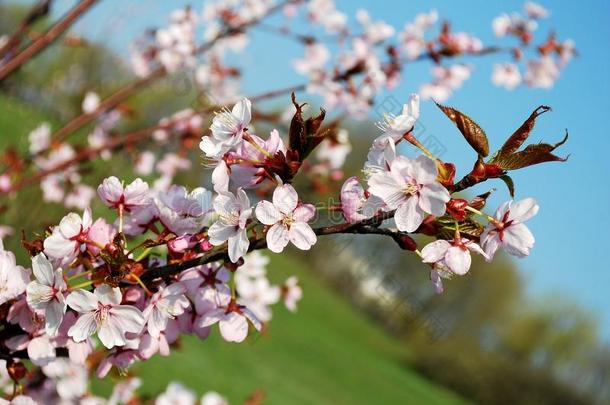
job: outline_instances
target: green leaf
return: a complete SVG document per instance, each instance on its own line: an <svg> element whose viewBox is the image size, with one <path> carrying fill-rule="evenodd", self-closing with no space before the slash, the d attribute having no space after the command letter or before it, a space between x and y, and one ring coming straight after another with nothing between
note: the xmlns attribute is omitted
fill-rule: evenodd
<svg viewBox="0 0 610 405"><path fill-rule="evenodd" d="M506 185L508 188L511 198L514 198L515 194L514 182L513 181L511 177L507 175L504 175L499 177Z"/></svg>

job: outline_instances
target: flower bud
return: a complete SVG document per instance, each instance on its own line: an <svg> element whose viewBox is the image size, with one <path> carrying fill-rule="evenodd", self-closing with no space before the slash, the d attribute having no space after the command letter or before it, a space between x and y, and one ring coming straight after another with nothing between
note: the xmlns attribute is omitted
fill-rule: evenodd
<svg viewBox="0 0 610 405"><path fill-rule="evenodd" d="M449 214L454 218L459 221L463 221L466 217L466 208L468 205L468 201L461 199L451 199L446 205L446 209Z"/></svg>
<svg viewBox="0 0 610 405"><path fill-rule="evenodd" d="M26 376L28 370L22 362L9 361L7 364L7 371L10 377L13 381L17 382L22 379Z"/></svg>
<svg viewBox="0 0 610 405"><path fill-rule="evenodd" d="M409 236L405 234L401 234L396 240L398 244L403 250L414 251L417 249L417 244L415 240Z"/></svg>

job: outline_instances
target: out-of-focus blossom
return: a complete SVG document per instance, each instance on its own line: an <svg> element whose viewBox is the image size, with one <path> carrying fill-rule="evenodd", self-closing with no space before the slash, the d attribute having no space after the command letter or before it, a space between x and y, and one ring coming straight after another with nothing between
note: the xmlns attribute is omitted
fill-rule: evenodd
<svg viewBox="0 0 610 405"><path fill-rule="evenodd" d="M492 78L492 83L497 86L503 87L508 90L512 90L520 84L522 79L518 66L512 63L504 63L502 64L495 64L493 73Z"/></svg>

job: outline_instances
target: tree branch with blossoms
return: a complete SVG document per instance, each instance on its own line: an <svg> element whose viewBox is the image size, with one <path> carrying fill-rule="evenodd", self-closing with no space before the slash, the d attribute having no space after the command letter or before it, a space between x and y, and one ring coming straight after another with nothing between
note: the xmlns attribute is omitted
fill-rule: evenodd
<svg viewBox="0 0 610 405"><path fill-rule="evenodd" d="M184 334L206 339L216 328L225 341L241 343L272 320L272 307L281 301L293 312L304 293L293 276L281 284L272 284L265 273L268 260L259 250L282 254L289 245L304 252L313 248L320 237L340 234L375 235L392 238L400 249L416 253L429 273L433 290L442 294L446 280L469 273L474 252L490 262L500 248L517 257L528 256L536 241L525 222L538 213L539 206L532 197L513 202L515 187L510 172L543 163L566 161L554 153L568 138L554 144L525 144L538 118L551 109L540 105L493 155L486 133L477 122L456 108L437 104L440 111L451 120L476 155L473 164L457 182L458 167L434 155L415 135L415 126L420 117L420 96L412 93L398 114L387 114L378 126L383 132L372 140L361 175L343 179L341 168L351 148L339 118L326 119L337 111L351 117L367 112L381 88L394 86L406 61L433 60L435 80L420 87L420 93L441 103L471 72L465 65L441 66L447 58L504 51L502 47L485 47L473 36L452 32L449 23L442 24L438 37L427 41L424 35L438 19L436 12L418 16L398 37L401 47L385 44L395 30L383 22L373 22L364 10L356 15L363 32L352 36L346 29L345 16L328 0L289 1L260 9L214 1L205 14L213 22L208 41L201 46L194 45L194 13L189 7L172 15L172 29L156 31L154 41L142 43L134 61L141 78L101 101L95 93L85 96L82 114L51 135L50 127L40 127L31 135L30 156L41 170L16 181L6 173L0 187L7 195L38 181L56 202L65 198L60 182L79 183L78 163L138 145L151 137L160 145L177 138L179 152L192 150L197 141L205 163L211 170L212 191L199 186L192 190L172 183L175 173L191 166L180 153L168 154L156 164L162 175L152 186L142 179L105 178L89 198L71 197L83 204L82 213L70 212L56 225L21 241L31 258L31 268L22 268L0 242L0 357L15 388L10 400L71 401L90 399L86 383L91 372L103 379L114 366L122 371L157 354L168 357ZM351 45L332 68L325 66L330 54L320 41L288 31L305 45L305 57L295 61L295 69L309 78L305 85L271 90L249 99L230 91L225 82L234 73L213 56L201 75L210 94L228 96L234 106L220 109L215 101L201 109L180 111L156 124L120 136L111 131L119 118L114 107L152 81L193 64L195 55L240 39L247 29L280 8L291 19L304 6L308 20ZM275 128L267 136L254 132L252 102L293 93L288 108L292 113L286 138ZM516 36L521 45L510 48L515 58L532 40L533 25L546 11L528 2L526 18L502 16L493 23L496 34ZM504 180L511 198L490 214L485 211L490 191L468 200L457 194L492 178ZM317 176L328 176L329 191L341 202L321 207L300 186L300 180L312 185ZM77 152L64 142L67 136L94 119L98 119L88 147ZM542 58L570 58L572 49L551 37L537 50ZM297 89L322 96L326 108L306 118L305 104L297 101ZM145 149L134 166L135 173L150 174L156 158ZM89 208L95 193L115 217L111 223ZM133 379L115 387L115 394L131 400L138 382ZM185 388L172 384L159 398L194 397ZM408 142L422 153L414 159L398 154L398 144ZM25 160L12 155L4 157L14 172L24 171ZM505 74L493 81L510 88L516 79ZM76 375L79 381L67 392L61 384ZM529 79L550 79L536 68ZM216 109L208 132L203 119ZM326 211L340 212L341 220L325 217ZM29 372L23 360L27 357L36 373ZM384 47L387 62L375 52Z"/></svg>

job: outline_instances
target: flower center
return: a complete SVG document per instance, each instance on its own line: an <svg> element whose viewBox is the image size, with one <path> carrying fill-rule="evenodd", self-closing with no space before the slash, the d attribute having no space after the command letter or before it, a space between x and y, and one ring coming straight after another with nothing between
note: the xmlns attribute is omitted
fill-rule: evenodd
<svg viewBox="0 0 610 405"><path fill-rule="evenodd" d="M415 195L419 193L420 187L417 183L413 181L409 181L403 189L403 193L407 195Z"/></svg>
<svg viewBox="0 0 610 405"><path fill-rule="evenodd" d="M287 215L286 217L285 215L281 222L283 226L290 227L295 221L292 215Z"/></svg>
<svg viewBox="0 0 610 405"><path fill-rule="evenodd" d="M105 305L100 302L98 302L98 307L95 312L94 317L95 315L95 320L98 325L100 325L104 324L107 319L109 315L110 310L112 309L112 305Z"/></svg>
<svg viewBox="0 0 610 405"><path fill-rule="evenodd" d="M235 225L235 226L239 224L239 218L240 216L238 211L235 210L225 214L220 215L220 219L227 224L231 225Z"/></svg>

